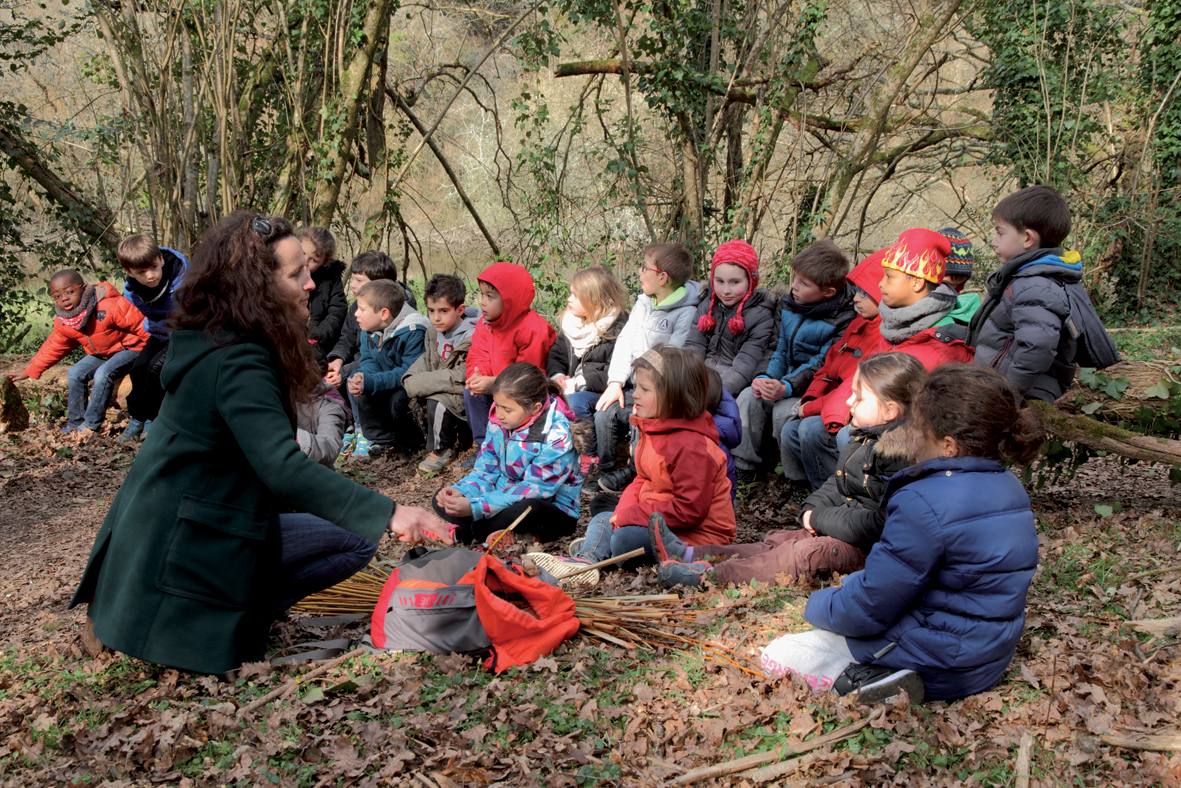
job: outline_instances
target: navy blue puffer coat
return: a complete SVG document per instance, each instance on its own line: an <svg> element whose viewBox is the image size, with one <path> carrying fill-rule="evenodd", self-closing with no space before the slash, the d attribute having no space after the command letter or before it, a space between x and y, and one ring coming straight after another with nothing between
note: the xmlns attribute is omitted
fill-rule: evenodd
<svg viewBox="0 0 1181 788"><path fill-rule="evenodd" d="M857 662L913 669L922 675L928 699L955 699L987 690L999 682L1013 656L1024 627L1026 595L1037 565L1038 541L1029 499L1018 478L995 460L973 457L934 459L892 475L885 493L886 521L880 542L871 551L864 570L847 577L842 587L817 591L808 600L804 617L815 626L845 636Z"/></svg>

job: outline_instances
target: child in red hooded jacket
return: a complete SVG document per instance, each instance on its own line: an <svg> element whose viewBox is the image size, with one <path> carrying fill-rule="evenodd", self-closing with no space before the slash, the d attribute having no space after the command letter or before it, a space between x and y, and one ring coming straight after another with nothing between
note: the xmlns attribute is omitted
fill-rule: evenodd
<svg viewBox="0 0 1181 788"><path fill-rule="evenodd" d="M718 444L718 431L707 407L708 379L705 364L696 352L657 345L637 358L633 364L635 383L632 422L640 433L633 453L637 476L624 491L614 511L597 514L588 525L585 538L570 545L574 558L547 557L537 563L560 578L580 572L588 565L644 547L647 560L655 560L648 539L648 522L658 514L672 531L685 544L730 544L736 535L736 518L731 498L726 456Z"/></svg>
<svg viewBox="0 0 1181 788"><path fill-rule="evenodd" d="M74 348L81 346L87 355L68 370L68 423L63 433L78 431L84 435L99 430L103 423L113 384L129 371L148 339L143 315L109 283L86 285L78 271L66 269L55 274L49 282L50 294L55 304L55 317L52 333L22 372L7 374L11 380L39 379L42 373L68 355Z"/></svg>
<svg viewBox="0 0 1181 788"><path fill-rule="evenodd" d="M786 478L801 481L806 478L814 490L819 489L836 469L839 451L835 437L848 419L847 395L838 401L837 393L842 383L851 380L861 360L873 354L880 345L878 304L881 298L879 284L883 276L881 262L887 250L881 250L867 257L848 274L847 280L853 289L853 302L857 314L838 341L830 348L820 369L816 372L812 382L801 398L796 417L788 421L783 428L782 444L786 449L783 456L790 461L784 468Z"/></svg>
<svg viewBox="0 0 1181 788"><path fill-rule="evenodd" d="M491 388L497 376L513 363L524 361L545 369L547 357L556 337L556 330L531 308L535 293L533 278L523 266L507 262L497 262L487 268L478 276L481 316L474 330L466 362L465 409L475 445L478 449L484 441L492 401ZM463 467L473 468L477 451L464 462Z"/></svg>

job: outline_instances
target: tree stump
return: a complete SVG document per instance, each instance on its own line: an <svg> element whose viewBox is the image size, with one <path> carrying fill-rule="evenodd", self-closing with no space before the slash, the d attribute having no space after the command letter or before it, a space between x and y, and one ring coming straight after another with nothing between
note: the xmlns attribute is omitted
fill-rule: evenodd
<svg viewBox="0 0 1181 788"><path fill-rule="evenodd" d="M9 378L0 376L0 433L20 432L27 428L29 424L29 414L21 398L20 392L15 385Z"/></svg>

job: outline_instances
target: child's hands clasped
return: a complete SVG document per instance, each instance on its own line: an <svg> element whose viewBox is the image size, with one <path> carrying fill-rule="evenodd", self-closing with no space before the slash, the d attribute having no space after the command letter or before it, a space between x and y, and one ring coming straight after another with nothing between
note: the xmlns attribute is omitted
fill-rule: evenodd
<svg viewBox="0 0 1181 788"><path fill-rule="evenodd" d="M470 499L463 495L455 487L447 487L440 490L436 496L436 503L451 517L470 517L472 513L472 507Z"/></svg>
<svg viewBox="0 0 1181 788"><path fill-rule="evenodd" d="M327 372L324 377L324 381L329 385L338 388L342 381L341 372L343 365L343 359L333 359L328 364Z"/></svg>
<svg viewBox="0 0 1181 788"><path fill-rule="evenodd" d="M783 398L787 392L786 384L779 380L768 378L756 378L752 383L752 389L755 396L762 400L774 402Z"/></svg>
<svg viewBox="0 0 1181 788"><path fill-rule="evenodd" d="M357 372L348 379L347 386L348 392L354 396L360 396L363 392L363 373Z"/></svg>
<svg viewBox="0 0 1181 788"><path fill-rule="evenodd" d="M488 393L491 389L492 384L495 380L494 376L481 375L478 372L467 378L466 387L473 395L482 395Z"/></svg>

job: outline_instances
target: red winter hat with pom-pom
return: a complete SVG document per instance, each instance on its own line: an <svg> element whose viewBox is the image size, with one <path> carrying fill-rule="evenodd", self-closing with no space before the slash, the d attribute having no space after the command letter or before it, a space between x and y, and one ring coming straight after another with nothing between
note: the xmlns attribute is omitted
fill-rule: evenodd
<svg viewBox="0 0 1181 788"><path fill-rule="evenodd" d="M716 319L711 315L717 298L713 289L712 282L715 269L722 264L736 265L746 271L749 279L749 288L738 305L737 314L726 323L733 336L738 336L744 329L745 325L742 316L742 309L757 287L759 279L759 269L757 253L750 244L742 240L731 240L719 246L712 258L710 273L711 284L709 310L700 317L697 325L698 329L705 332L712 331L716 326Z"/></svg>

